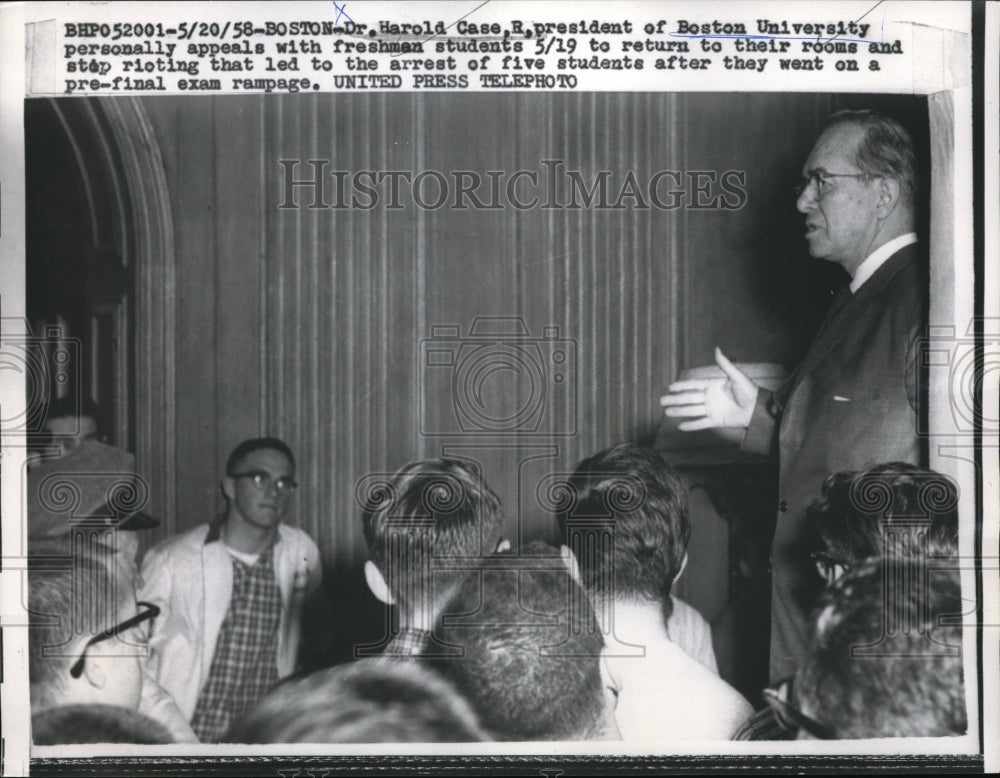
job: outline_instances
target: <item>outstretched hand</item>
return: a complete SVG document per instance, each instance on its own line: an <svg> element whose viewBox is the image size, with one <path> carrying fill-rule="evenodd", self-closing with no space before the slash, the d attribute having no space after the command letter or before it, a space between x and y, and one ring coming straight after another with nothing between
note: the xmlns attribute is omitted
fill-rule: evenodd
<svg viewBox="0 0 1000 778"><path fill-rule="evenodd" d="M749 424L757 398L759 388L745 373L730 362L717 346L715 352L715 361L725 374L725 378L700 379L677 381L668 386L669 394L662 396L660 402L668 417L685 417L690 419L679 424L679 430L686 431L731 427L744 428Z"/></svg>

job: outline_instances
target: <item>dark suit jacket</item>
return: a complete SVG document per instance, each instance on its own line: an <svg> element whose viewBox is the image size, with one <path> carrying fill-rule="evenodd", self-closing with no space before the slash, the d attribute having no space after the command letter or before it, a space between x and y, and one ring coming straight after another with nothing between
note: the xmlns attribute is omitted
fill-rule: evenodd
<svg viewBox="0 0 1000 778"><path fill-rule="evenodd" d="M840 470L857 470L892 460L926 464L918 432L917 383L920 379L917 363L918 344L925 331L927 315L927 284L924 263L917 245L909 245L893 255L852 295L844 289L842 301L835 299L827 317L801 365L775 394L762 390L742 447L765 454L777 448L779 460L779 507L772 553L771 682L791 676L802 663L811 637L810 605L802 595L813 575L807 551L803 549L806 506L820 498L822 485L827 475Z"/></svg>

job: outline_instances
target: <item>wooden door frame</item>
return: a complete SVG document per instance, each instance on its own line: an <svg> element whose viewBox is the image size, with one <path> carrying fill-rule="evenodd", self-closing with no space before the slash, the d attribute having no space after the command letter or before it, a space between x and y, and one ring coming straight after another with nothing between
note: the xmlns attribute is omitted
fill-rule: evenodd
<svg viewBox="0 0 1000 778"><path fill-rule="evenodd" d="M141 101L135 98L84 98L85 106L80 113L98 148L99 161L111 184L115 225L115 241L133 279L131 298L127 301L124 325L129 332L126 348L122 349L116 389L117 427L122 441L133 441L137 472L148 486L149 500L146 510L162 520L159 529L145 534L144 545L175 532L175 482L176 418L174 394L176 284L174 231L169 188L158 141Z"/></svg>

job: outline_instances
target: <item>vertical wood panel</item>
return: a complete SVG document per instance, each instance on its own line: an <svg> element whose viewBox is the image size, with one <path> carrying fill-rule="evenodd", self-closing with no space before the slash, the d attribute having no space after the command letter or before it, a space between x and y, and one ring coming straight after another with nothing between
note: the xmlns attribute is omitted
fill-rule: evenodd
<svg viewBox="0 0 1000 778"><path fill-rule="evenodd" d="M126 396L135 404L131 410L119 406L119 421L135 410L135 434L124 439L134 439L137 471L145 478L149 488L148 511L166 518L157 533L147 533L142 541L148 543L172 530L176 506L173 489L176 479L175 414L174 399L175 377L172 371L176 354L175 324L177 303L175 234L170 196L170 178L154 129L140 101L117 99L103 102L112 130L113 144L119 153L128 205L122 212L121 229L131 229L124 255L133 272L133 297L128 306L143 313L135 317L134 350L144 356L141 362L132 362L133 355L120 354L120 365L130 364L130 376L120 376L127 381L134 376L135 384L126 393L118 386L119 401ZM136 181L142 181L143 187L131 186ZM122 337L120 345L130 340Z"/></svg>
<svg viewBox="0 0 1000 778"><path fill-rule="evenodd" d="M318 540L329 566L356 567L365 556L353 486L364 474L394 469L410 459L437 455L449 444L481 462L507 508L507 531L527 539L552 533L553 521L538 503L533 487L546 472L568 470L583 456L622 440L649 441L660 417L658 397L680 366L710 359L714 342L732 340L740 357L766 358L787 348L787 335L747 284L770 246L750 226L767 219L774 167L797 171L800 131L793 123L815 109L803 96L552 94L383 94L184 99L153 113L169 151L177 214L179 298L177 314L178 530L207 519L217 503L217 479L228 450L243 437L268 432L286 437L299 459L298 523ZM419 210L405 194L403 211L309 208L313 193L297 189L298 209L278 210L284 176L279 159L297 159L296 179L312 177L308 159L327 159L326 201L334 200L332 170L438 170L449 178L452 170L536 170L544 177L543 159L559 159L589 182L606 168L613 199L631 169L642 184L657 170L723 170L747 165L751 200L744 212L568 209ZM535 338L550 324L576 343L579 384L575 420L564 406L549 408L549 431L576 424L573 436L427 436L421 423L440 425L452 409L436 397L421 408L421 343L434 324L459 324L465 333L477 315L522 316Z"/></svg>
<svg viewBox="0 0 1000 778"><path fill-rule="evenodd" d="M211 101L206 99L168 98L175 106L168 145L175 148L177 189L175 215L178 278L176 404L178 421L177 440L177 517L165 517L176 532L212 518L218 506L218 463L216 449L219 432L216 414L216 265L214 193L215 189L214 126Z"/></svg>
<svg viewBox="0 0 1000 778"><path fill-rule="evenodd" d="M263 433L259 428L260 409L259 405L260 389L259 356L264 350L260 338L262 312L259 306L260 288L265 275L281 271L282 258L270 256L262 268L258 260L260 223L254 219L261 185L254 162L261 146L258 117L261 99L231 100L223 98L213 101L215 185L212 207L215 215L216 249L215 267L217 283L215 300L216 364L216 403L218 418L218 433L216 437L216 461L222 464L233 447L244 439ZM233 142L238 134L240 142Z"/></svg>

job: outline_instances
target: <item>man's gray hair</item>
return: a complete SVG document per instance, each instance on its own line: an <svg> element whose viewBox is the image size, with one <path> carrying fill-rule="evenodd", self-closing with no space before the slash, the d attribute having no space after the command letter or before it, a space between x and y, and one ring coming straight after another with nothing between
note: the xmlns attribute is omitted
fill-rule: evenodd
<svg viewBox="0 0 1000 778"><path fill-rule="evenodd" d="M843 125L856 126L863 130L864 134L854 153L854 164L865 174L893 179L900 184L902 202L911 208L915 205L919 187L916 156L911 136L898 121L871 110L842 110L831 115L823 131Z"/></svg>

